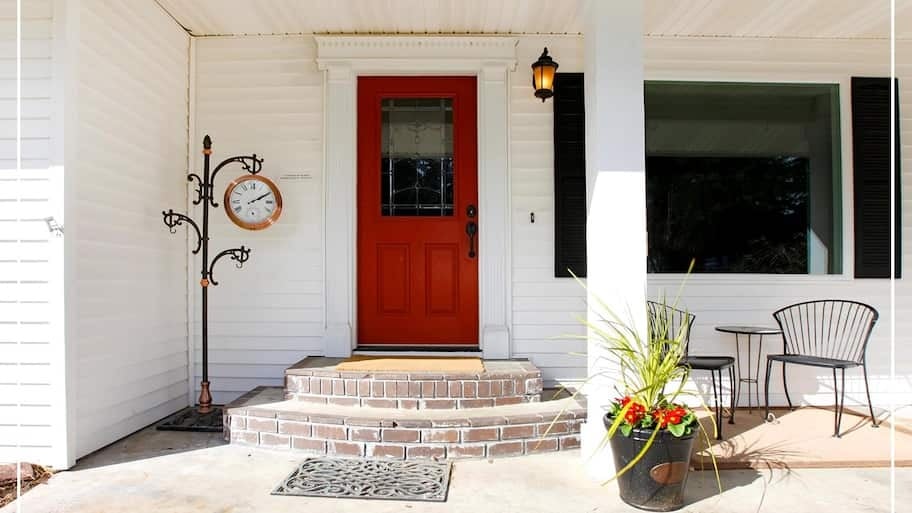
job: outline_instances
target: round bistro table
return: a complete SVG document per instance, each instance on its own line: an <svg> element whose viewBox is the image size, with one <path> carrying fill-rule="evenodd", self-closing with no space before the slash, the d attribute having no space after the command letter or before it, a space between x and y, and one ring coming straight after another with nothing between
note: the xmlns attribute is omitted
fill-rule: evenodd
<svg viewBox="0 0 912 513"><path fill-rule="evenodd" d="M758 408L759 409L761 405L759 390L759 375L760 371L763 336L781 335L782 331L778 328L755 326L725 325L715 327L716 331L734 334L736 345L736 371L738 375L737 386L735 393L735 409L740 398L740 388L742 382L747 383L748 389L748 403L749 413L753 411L750 393L750 386L754 383ZM745 335L747 342L747 377L742 377L740 360L741 346L740 335ZM757 366L756 371L752 376L751 369L752 337L759 337L757 348Z"/></svg>

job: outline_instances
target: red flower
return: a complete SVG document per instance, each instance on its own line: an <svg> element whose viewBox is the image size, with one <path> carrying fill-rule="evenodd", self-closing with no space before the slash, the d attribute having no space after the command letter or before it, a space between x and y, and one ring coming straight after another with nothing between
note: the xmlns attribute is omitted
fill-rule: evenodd
<svg viewBox="0 0 912 513"><path fill-rule="evenodd" d="M656 409L652 414L653 418L660 428L665 428L669 422L668 411L661 409Z"/></svg>
<svg viewBox="0 0 912 513"><path fill-rule="evenodd" d="M639 403L633 402L631 398L626 397L621 400L622 407L631 404L624 416L626 422L631 425L636 425L644 416L646 412L645 407Z"/></svg>
<svg viewBox="0 0 912 513"><path fill-rule="evenodd" d="M674 408L666 411L666 419L669 424L678 424L682 422L684 417L687 415L687 411L683 407L679 406L675 406Z"/></svg>

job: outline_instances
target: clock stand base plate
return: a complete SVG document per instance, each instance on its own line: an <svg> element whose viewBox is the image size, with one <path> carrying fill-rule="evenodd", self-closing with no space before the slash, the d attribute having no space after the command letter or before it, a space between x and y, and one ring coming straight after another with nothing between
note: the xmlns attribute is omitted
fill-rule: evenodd
<svg viewBox="0 0 912 513"><path fill-rule="evenodd" d="M222 406L213 406L211 411L201 415L197 410L197 406L185 408L171 415L156 425L156 430L171 431L210 432L223 432L223 410Z"/></svg>

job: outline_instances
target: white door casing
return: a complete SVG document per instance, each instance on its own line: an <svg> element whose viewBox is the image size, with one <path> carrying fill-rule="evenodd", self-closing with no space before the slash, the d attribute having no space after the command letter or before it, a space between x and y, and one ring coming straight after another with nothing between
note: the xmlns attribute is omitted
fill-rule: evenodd
<svg viewBox="0 0 912 513"><path fill-rule="evenodd" d="M357 117L356 100L358 76L445 75L477 76L478 93L479 275L479 342L484 358L497 359L510 357L510 318L511 304L509 150L509 71L515 70L517 38L507 37L320 36L316 36L318 68L325 72L325 110L324 269L325 315L324 355L336 357L348 356L357 343L356 238L356 181Z"/></svg>

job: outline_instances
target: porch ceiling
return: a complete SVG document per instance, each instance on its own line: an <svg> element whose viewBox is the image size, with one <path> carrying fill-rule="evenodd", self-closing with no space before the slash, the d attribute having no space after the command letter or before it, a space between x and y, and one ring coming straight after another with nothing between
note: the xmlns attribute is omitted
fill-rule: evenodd
<svg viewBox="0 0 912 513"><path fill-rule="evenodd" d="M194 35L335 33L356 34L531 34L574 35L584 32L586 0L216 0L152 0L157 2ZM764 1L724 0L646 0L644 35L652 36L827 38L886 38L889 34L889 0L768 0ZM897 38L912 39L912 0L897 0Z"/></svg>

